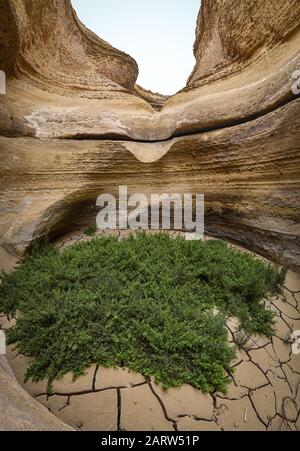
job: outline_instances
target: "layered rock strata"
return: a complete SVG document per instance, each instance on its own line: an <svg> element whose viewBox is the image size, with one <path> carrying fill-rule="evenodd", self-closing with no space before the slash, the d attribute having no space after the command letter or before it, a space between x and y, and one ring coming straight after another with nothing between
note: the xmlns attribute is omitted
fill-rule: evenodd
<svg viewBox="0 0 300 451"><path fill-rule="evenodd" d="M23 255L34 240L46 235L60 234L78 224L95 219L96 197L103 192L116 193L119 185L126 184L130 192L159 193L204 193L206 197L206 229L209 234L234 241L296 270L300 270L300 230L299 221L300 187L300 100L292 91L292 74L300 68L300 5L298 1L256 2L225 0L217 1L203 0L198 22L195 48L196 66L185 88L175 96L168 98L150 93L135 85L138 73L137 63L127 55L115 49L86 29L77 18L69 0L0 0L1 22L0 67L8 76L7 95L0 98L0 153L1 167L0 228L1 246L12 255Z"/></svg>
<svg viewBox="0 0 300 451"><path fill-rule="evenodd" d="M69 426L50 413L48 409L44 407L23 390L17 381L5 357L0 354L0 431L72 431L72 427Z"/></svg>

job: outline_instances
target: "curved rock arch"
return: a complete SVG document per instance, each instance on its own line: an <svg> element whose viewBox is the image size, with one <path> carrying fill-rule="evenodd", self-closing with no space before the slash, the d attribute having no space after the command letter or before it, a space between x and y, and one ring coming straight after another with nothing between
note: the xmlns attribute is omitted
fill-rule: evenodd
<svg viewBox="0 0 300 451"><path fill-rule="evenodd" d="M300 269L300 229L299 225L300 177L299 165L300 101L291 90L291 75L300 65L300 5L297 0L287 1L244 2L203 0L198 22L195 47L196 65L186 87L178 94L168 99L135 86L138 70L136 62L129 56L117 50L85 28L78 20L69 0L1 0L0 7L4 13L0 28L0 35L7 37L9 44L0 46L0 69L4 68L8 75L7 95L1 97L0 124L1 189L0 206L2 212L0 224L1 245L14 254L22 254L32 241L48 233L62 233L67 225L69 211L80 213L82 204L92 205L103 189L112 190L121 181L131 187L147 186L151 191L202 192L207 198L208 232L251 248L255 245L256 251L296 269Z"/></svg>

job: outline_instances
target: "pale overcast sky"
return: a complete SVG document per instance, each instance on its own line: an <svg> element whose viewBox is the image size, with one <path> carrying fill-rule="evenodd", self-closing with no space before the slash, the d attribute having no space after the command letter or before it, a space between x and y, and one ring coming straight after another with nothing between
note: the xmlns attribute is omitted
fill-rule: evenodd
<svg viewBox="0 0 300 451"><path fill-rule="evenodd" d="M115 47L133 56L139 65L140 73L137 83L145 88L165 94L173 94L185 86L186 81L194 66L193 45L195 38L196 21L200 5L200 0L72 0L73 6L82 22L95 33Z"/></svg>

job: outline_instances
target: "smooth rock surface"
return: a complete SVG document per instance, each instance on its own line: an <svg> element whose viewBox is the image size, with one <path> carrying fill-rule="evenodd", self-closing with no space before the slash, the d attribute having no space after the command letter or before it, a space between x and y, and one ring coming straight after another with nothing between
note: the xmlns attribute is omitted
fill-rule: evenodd
<svg viewBox="0 0 300 451"><path fill-rule="evenodd" d="M15 378L5 357L0 355L0 431L72 431L71 427L65 424L51 413L22 389Z"/></svg>

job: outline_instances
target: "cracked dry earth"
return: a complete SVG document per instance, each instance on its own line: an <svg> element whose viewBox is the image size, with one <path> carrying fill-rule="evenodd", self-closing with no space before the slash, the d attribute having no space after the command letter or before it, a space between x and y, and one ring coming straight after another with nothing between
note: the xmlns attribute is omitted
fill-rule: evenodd
<svg viewBox="0 0 300 451"><path fill-rule="evenodd" d="M152 380L146 379L141 375L131 372L125 368L109 369L94 366L89 369L84 376L73 382L71 373L54 383L54 393L49 397L46 392L46 383L23 382L26 369L30 360L14 351L12 346L8 347L7 357L16 377L25 390L45 406L55 415L76 430L114 431L118 430L129 431L147 430L158 431L296 431L300 431L300 355L293 354L293 343L291 339L293 332L300 330L300 275L289 272L281 295L265 302L276 314L276 334L270 339L253 337L241 341L238 323L233 317L227 323L229 342L240 345L236 360L231 363L235 370L227 395L219 393L205 394L189 386L169 390L166 392ZM58 241L58 246L63 247L70 245L79 240L88 240L81 233L77 233ZM14 325L14 321L2 316L0 320L1 329L6 330Z"/></svg>

